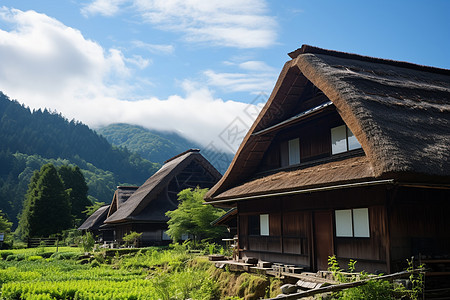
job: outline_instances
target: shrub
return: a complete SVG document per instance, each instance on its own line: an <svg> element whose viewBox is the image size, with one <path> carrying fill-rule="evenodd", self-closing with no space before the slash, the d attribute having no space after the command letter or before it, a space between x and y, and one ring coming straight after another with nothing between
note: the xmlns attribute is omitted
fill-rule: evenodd
<svg viewBox="0 0 450 300"><path fill-rule="evenodd" d="M29 261L33 261L42 260L43 258L42 256L38 255L31 255L33 256L28 256L27 260Z"/></svg>
<svg viewBox="0 0 450 300"><path fill-rule="evenodd" d="M79 258L81 254L78 252L56 252L51 255L50 258L60 260L76 260Z"/></svg>
<svg viewBox="0 0 450 300"><path fill-rule="evenodd" d="M91 232L87 232L83 237L82 235L81 244L85 252L89 252L93 250L95 244L95 240L92 233Z"/></svg>
<svg viewBox="0 0 450 300"><path fill-rule="evenodd" d="M413 284L413 290L407 290L404 288L398 288L393 284L386 280L376 280L376 277L371 277L375 280L368 280L365 284L337 292L333 293L331 299L345 299L343 300L364 299L393 299L395 298L394 294L400 295L403 300L405 295L410 299L418 299L423 287L423 276L420 272L419 275L411 274L410 279ZM348 267L350 273L344 273L340 267L335 256L330 256L328 260L329 267L328 270L332 272L334 279L340 282L352 282L367 279L371 278L367 272L354 273L356 261L350 260ZM412 264L408 260L409 265L408 272L413 270Z"/></svg>
<svg viewBox="0 0 450 300"><path fill-rule="evenodd" d="M0 254L1 257L4 261L9 255L13 255L14 253L10 251L1 251Z"/></svg>

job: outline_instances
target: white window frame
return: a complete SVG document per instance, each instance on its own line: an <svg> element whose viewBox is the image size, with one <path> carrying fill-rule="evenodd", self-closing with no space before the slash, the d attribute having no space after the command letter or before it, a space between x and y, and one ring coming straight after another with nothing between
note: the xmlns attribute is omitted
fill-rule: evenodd
<svg viewBox="0 0 450 300"><path fill-rule="evenodd" d="M359 142L351 131L346 124L331 128L331 137L332 151L332 155L347 152L352 150L362 148Z"/></svg>
<svg viewBox="0 0 450 300"><path fill-rule="evenodd" d="M300 162L300 143L299 138L295 138L288 141L288 165L292 165L299 164Z"/></svg>
<svg viewBox="0 0 450 300"><path fill-rule="evenodd" d="M354 209L335 210L335 219L336 237L355 237L370 238L370 228L368 208L358 208Z"/></svg>
<svg viewBox="0 0 450 300"><path fill-rule="evenodd" d="M270 220L269 218L269 214L261 214L260 217L260 235L263 236L268 236L270 235L269 228L269 224Z"/></svg>

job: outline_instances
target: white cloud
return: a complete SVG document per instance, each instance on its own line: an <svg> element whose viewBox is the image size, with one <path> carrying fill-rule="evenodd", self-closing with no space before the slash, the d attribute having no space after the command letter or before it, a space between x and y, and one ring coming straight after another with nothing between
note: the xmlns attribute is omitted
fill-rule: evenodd
<svg viewBox="0 0 450 300"><path fill-rule="evenodd" d="M151 98L134 101L121 100L131 95L133 67L145 67L149 62L139 56L128 58L120 51L116 49L105 50L95 42L85 39L81 33L45 15L30 11L24 12L14 9L0 8L0 19L11 23L13 29L9 31L0 30L0 56L2 63L0 70L0 89L11 98L19 101L33 108L47 108L60 112L69 119L74 118L94 127L120 122L130 123L161 130L177 131L205 146L213 142L217 148L235 150L240 139L232 139L233 147L228 147L231 142L222 136L223 131L239 117L241 130L246 131L253 121L254 117L249 115L248 111L260 110L255 106L233 101L226 101L215 98L206 86L200 86L188 81L183 81L184 96L174 95L164 99Z"/></svg>
<svg viewBox="0 0 450 300"><path fill-rule="evenodd" d="M266 64L265 62L261 61L247 61L242 63L241 64L240 62L239 67L245 70L251 71L272 72L276 72L275 68L272 67Z"/></svg>
<svg viewBox="0 0 450 300"><path fill-rule="evenodd" d="M140 41L136 40L131 42L132 45L137 48L141 48L146 50L152 53L153 54L172 54L175 50L173 45L153 44L147 43Z"/></svg>
<svg viewBox="0 0 450 300"><path fill-rule="evenodd" d="M120 11L119 7L127 5L136 10L142 17L145 22L152 24L163 30L182 33L185 40L189 42L214 44L220 46L247 48L267 47L273 45L276 41L277 36L276 32L277 24L274 17L267 15L267 6L265 0L250 0L246 1L234 0L210 0L206 1L198 0L121 0L117 0L109 3L105 0L95 0L82 9L82 13L86 15L102 14L108 16L114 15Z"/></svg>
<svg viewBox="0 0 450 300"><path fill-rule="evenodd" d="M255 94L262 93L269 93L275 82L277 74L275 68L269 66L265 63L261 61L248 61L237 64L228 61L224 63L229 66L233 66L236 65L246 73L238 72L240 73L219 73L212 70L208 70L204 71L204 74L207 78L207 83L211 86L219 87L226 91L237 92L249 92Z"/></svg>
<svg viewBox="0 0 450 300"><path fill-rule="evenodd" d="M95 14L100 14L106 16L112 16L118 13L119 9L120 9L120 5L127 2L127 0L96 0L91 3L83 7L81 11L84 16L87 16Z"/></svg>

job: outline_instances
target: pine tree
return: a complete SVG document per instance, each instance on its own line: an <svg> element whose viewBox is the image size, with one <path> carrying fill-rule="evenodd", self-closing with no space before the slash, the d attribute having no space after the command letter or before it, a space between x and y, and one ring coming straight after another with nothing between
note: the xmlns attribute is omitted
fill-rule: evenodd
<svg viewBox="0 0 450 300"><path fill-rule="evenodd" d="M71 214L78 223L86 218L86 215L82 212L86 210L86 207L92 205L88 198L88 187L86 183L85 179L79 167L77 166L72 166L64 165L59 168L58 172L62 180L65 187L69 194L69 198L71 206Z"/></svg>
<svg viewBox="0 0 450 300"><path fill-rule="evenodd" d="M20 217L18 232L22 238L33 237L45 237L62 231L69 228L72 223L70 211L70 206L69 197L65 189L61 179L55 167L51 164L47 164L42 167L40 171L36 171L31 179L25 200L23 210Z"/></svg>

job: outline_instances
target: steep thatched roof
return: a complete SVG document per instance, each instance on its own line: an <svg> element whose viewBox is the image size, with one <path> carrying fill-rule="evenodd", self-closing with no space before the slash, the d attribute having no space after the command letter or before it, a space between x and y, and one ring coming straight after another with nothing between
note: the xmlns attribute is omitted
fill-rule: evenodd
<svg viewBox="0 0 450 300"><path fill-rule="evenodd" d="M266 178L253 178L265 152L274 138L274 134L254 134L293 117L300 111L306 111L312 108L304 95L308 85L312 84L323 92L361 144L366 156L368 169L361 173L361 180L371 177L376 178L393 178L397 180L406 180L448 182L450 175L450 70L436 68L327 50L304 45L305 46L289 54L292 59L285 64L270 98L244 139L225 175L210 191L206 197L207 201L234 196L271 190L295 188L330 184L344 180L358 180L358 178L331 178L327 181L314 175L315 169L323 166L311 167L309 175L302 174L301 179L295 171L271 175ZM285 177L274 184L271 180L284 173ZM285 178L288 183L291 176L299 179L291 184L283 183Z"/></svg>
<svg viewBox="0 0 450 300"><path fill-rule="evenodd" d="M112 215L114 213L125 203L128 199L139 187L137 186L117 186L117 188L114 194L108 213L108 217Z"/></svg>
<svg viewBox="0 0 450 300"><path fill-rule="evenodd" d="M77 229L82 230L97 230L102 225L105 220L107 216L110 205L106 205L101 207L85 220L83 224Z"/></svg>
<svg viewBox="0 0 450 300"><path fill-rule="evenodd" d="M131 221L150 222L163 222L168 220L164 213L168 211L177 208L176 195L183 188L195 188L197 185L203 188L210 187L218 181L221 175L199 152L197 149L191 149L166 161L164 165L140 187L114 212L106 219L105 223L115 223ZM192 174L187 170L196 170L197 174Z"/></svg>

